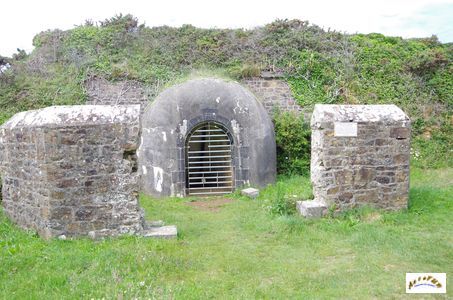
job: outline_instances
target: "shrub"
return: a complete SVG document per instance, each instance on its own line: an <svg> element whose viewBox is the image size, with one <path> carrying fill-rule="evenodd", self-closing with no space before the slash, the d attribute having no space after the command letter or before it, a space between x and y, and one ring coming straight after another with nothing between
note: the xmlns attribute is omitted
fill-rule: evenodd
<svg viewBox="0 0 453 300"><path fill-rule="evenodd" d="M103 27L115 27L120 30L125 30L123 31L131 32L136 31L139 27L138 19L135 17L129 14L123 16L120 12L120 14L113 17L100 22L102 28ZM89 25L93 23L88 21L87 24Z"/></svg>
<svg viewBox="0 0 453 300"><path fill-rule="evenodd" d="M270 213L278 215L288 215L292 213L294 209L293 204L295 205L295 201L289 201L286 197L285 189L284 185L280 182L279 181L276 185L275 191L270 200L268 208L270 212Z"/></svg>
<svg viewBox="0 0 453 300"><path fill-rule="evenodd" d="M311 199L313 198L311 182L309 176L304 176L292 175L294 176L278 175L277 184L273 185L269 185L261 190L258 200L262 202L265 209L270 213L276 215L290 215L296 213L296 201L304 199Z"/></svg>
<svg viewBox="0 0 453 300"><path fill-rule="evenodd" d="M311 133L309 125L304 119L302 115L296 115L295 113L283 112L285 113L277 112L274 117L274 121L277 147L277 169L279 174L299 174L301 175L309 173L310 159L310 145Z"/></svg>
<svg viewBox="0 0 453 300"><path fill-rule="evenodd" d="M336 91L335 80L337 77L335 65L333 59L316 51L308 50L302 50L300 54L298 61L295 65L295 71L288 80L294 94L299 104L303 106L310 105L317 103L333 103L337 102L339 94Z"/></svg>
<svg viewBox="0 0 453 300"><path fill-rule="evenodd" d="M441 44L435 36L423 39L405 39L377 34L357 34L349 35L321 28L300 20L278 20L264 26L248 30L236 29L204 29L186 25L176 28L165 26L150 28L140 24L136 18L130 15L118 15L98 23L89 21L68 31L55 30L42 32L35 37L33 43L36 48L29 56L22 49L11 59L0 58L0 119L1 123L18 111L32 109L54 104L68 104L83 103L86 97L83 82L89 76L102 76L111 81L128 79L140 81L156 89L187 75L198 69L222 70L235 79L256 76L263 70L277 70L285 74L297 102L307 111L316 103L361 104L396 104L410 116L414 124L413 139L416 152L422 153L417 162L424 166L452 166L451 149L453 138L450 130L453 101L453 44ZM278 169L280 173L304 173L308 171L309 149L309 133L307 124L303 125L303 120L287 116L280 116L275 120L278 149ZM424 155L425 149L436 149L436 156ZM430 132L431 138L424 138Z"/></svg>
<svg viewBox="0 0 453 300"><path fill-rule="evenodd" d="M431 79L427 82L427 86L431 88L435 91L438 96L440 101L451 107L453 104L453 62L450 65L444 68L435 71Z"/></svg>
<svg viewBox="0 0 453 300"><path fill-rule="evenodd" d="M433 126L423 128L425 129L423 133L413 139L412 144L412 157L411 164L417 167L426 168L445 168L453 165L453 144L452 140L453 130L453 125L446 122L445 123L443 128Z"/></svg>

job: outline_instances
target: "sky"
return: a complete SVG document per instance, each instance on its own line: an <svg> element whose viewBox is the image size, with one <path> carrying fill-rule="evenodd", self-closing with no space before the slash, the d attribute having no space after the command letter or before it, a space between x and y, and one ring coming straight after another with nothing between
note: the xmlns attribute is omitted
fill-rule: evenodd
<svg viewBox="0 0 453 300"><path fill-rule="evenodd" d="M444 43L453 42L453 0L376 0L372 1L362 0L275 0L271 1L261 0L161 0L157 1L147 0L111 0L107 1L85 0L5 0L0 6L0 55L11 56L19 48L29 52L33 50L32 41L35 34L48 29L70 29L77 25L83 24L85 20L100 21L120 13L133 15L149 27L162 25L177 26L188 24L205 28L251 28L269 23L276 19L301 19L328 29L351 33L364 33L377 32L392 36L413 37L429 37L434 34Z"/></svg>

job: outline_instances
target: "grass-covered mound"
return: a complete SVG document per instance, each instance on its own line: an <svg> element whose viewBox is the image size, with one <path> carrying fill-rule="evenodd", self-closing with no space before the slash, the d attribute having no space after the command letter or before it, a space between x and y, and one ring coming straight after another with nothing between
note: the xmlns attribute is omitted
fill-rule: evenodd
<svg viewBox="0 0 453 300"><path fill-rule="evenodd" d="M113 81L131 79L142 82L159 90L198 69L207 69L234 79L258 75L263 69L283 72L299 104L309 109L315 103L351 103L356 104L393 103L399 106L409 114L413 122L413 164L424 167L452 166L453 128L453 44L441 44L435 36L423 39L405 39L377 34L359 34L349 35L333 31L326 31L315 25L296 20L280 20L251 30L233 29L202 29L187 25L177 28L167 26L150 28L139 24L138 20L129 15L120 15L96 24L90 22L66 31L57 30L41 32L33 40L35 49L30 55L21 50L12 58L0 58L0 64L12 66L0 75L0 124L19 111L52 105L85 103L84 81L91 76L98 75ZM305 132L296 133L303 139L286 148L288 132L277 133L281 136L279 165L282 172L302 173L307 170ZM283 119L277 127L292 131Z"/></svg>

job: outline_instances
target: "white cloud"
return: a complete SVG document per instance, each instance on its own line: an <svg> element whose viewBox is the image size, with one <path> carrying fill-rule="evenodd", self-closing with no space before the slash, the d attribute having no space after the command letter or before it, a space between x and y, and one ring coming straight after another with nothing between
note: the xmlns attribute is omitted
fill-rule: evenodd
<svg viewBox="0 0 453 300"><path fill-rule="evenodd" d="M296 18L309 21L323 27L352 33L359 32L381 32L385 34L412 37L430 36L432 34L439 34L447 42L453 41L453 34L450 23L444 19L449 17L442 13L442 5L438 11L432 9L428 25L420 26L414 21L423 16L423 12L426 7L434 7L438 4L453 6L453 0L382 0L378 1L350 0L337 1L319 0L303 0L295 1L285 0L261 1L257 0L249 1L240 0L180 1L176 0L154 1L121 0L101 1L86 0L66 1L39 0L41 1L5 1L2 5L2 16L0 20L0 55L10 55L18 48L32 50L31 42L34 35L46 29L69 29L87 19L102 20L120 13L131 13L149 26L167 25L176 26L190 24L200 27L244 27L248 28L266 24L278 18ZM443 18L436 18L437 13Z"/></svg>

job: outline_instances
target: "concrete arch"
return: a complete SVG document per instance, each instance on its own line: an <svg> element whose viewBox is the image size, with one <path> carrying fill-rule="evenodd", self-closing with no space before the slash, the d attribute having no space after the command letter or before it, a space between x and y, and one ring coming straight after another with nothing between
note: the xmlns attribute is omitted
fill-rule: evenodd
<svg viewBox="0 0 453 300"><path fill-rule="evenodd" d="M137 153L143 192L157 196L185 196L185 142L188 134L194 127L203 122L210 121L222 124L232 135L234 141L232 151L235 187L240 187L245 185L264 186L275 181L276 171L276 149L273 125L265 109L252 93L237 83L216 79L207 78L193 80L171 87L160 94L145 110L141 123L142 136L140 146Z"/></svg>

